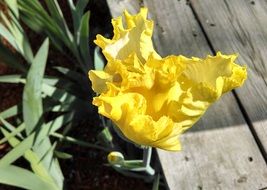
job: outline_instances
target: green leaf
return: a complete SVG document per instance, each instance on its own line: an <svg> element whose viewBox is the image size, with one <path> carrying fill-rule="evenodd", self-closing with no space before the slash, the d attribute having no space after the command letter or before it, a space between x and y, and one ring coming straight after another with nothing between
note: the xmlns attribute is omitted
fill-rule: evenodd
<svg viewBox="0 0 267 190"><path fill-rule="evenodd" d="M18 142L11 143L11 144L14 148L10 151L2 158L1 157L0 164L0 168L5 167L9 165L15 161L19 158L24 155L24 153L32 147L34 140L34 136L32 135L30 135L21 142L19 144L19 140ZM7 138L9 134L7 131L2 128L0 128L5 137ZM11 139L10 139L11 141L13 140Z"/></svg>
<svg viewBox="0 0 267 190"><path fill-rule="evenodd" d="M22 78L22 75L4 75L0 76L0 83L24 83L26 82L25 79Z"/></svg>
<svg viewBox="0 0 267 190"><path fill-rule="evenodd" d="M6 0L5 2L8 6L11 11L15 16L17 18L19 18L19 14L17 0Z"/></svg>
<svg viewBox="0 0 267 190"><path fill-rule="evenodd" d="M81 15L83 14L84 10L86 7L89 1L90 0L78 0L78 2L76 4L76 8L77 12Z"/></svg>
<svg viewBox="0 0 267 190"><path fill-rule="evenodd" d="M75 138L67 136L65 136L59 133L51 133L52 136L60 139L64 141L66 141L70 143L76 144L82 146L90 148L93 148L101 150L108 152L112 151L112 150L98 145L92 144L94 143L89 143Z"/></svg>
<svg viewBox="0 0 267 190"><path fill-rule="evenodd" d="M3 118L0 116L0 121L2 122L6 129L7 129L12 132L17 131L15 130L19 130L17 128L12 125ZM18 132L18 136L23 139L23 136L19 133ZM25 124L24 127L25 129Z"/></svg>
<svg viewBox="0 0 267 190"><path fill-rule="evenodd" d="M5 119L15 116L20 113L21 107L20 103L19 105L15 105L5 110L0 113L0 117L2 117L2 119Z"/></svg>
<svg viewBox="0 0 267 190"><path fill-rule="evenodd" d="M27 70L25 65L21 64L21 62L19 61L17 56L8 49L1 43L0 44L0 55L2 62L3 63L11 67L19 70L23 72L25 72Z"/></svg>
<svg viewBox="0 0 267 190"><path fill-rule="evenodd" d="M16 18L12 15L11 16L11 20L7 18L7 16L1 12L0 14L3 21L7 27L10 33L10 35L12 35L15 41L15 45L14 42L10 41L10 42L15 49L26 59L28 63L31 63L33 56L32 51L27 38L24 33L23 29ZM9 35L8 41L11 40ZM3 31L3 28L7 28L4 26L2 28ZM5 32L6 34L8 33L6 32ZM8 37L7 35L6 37Z"/></svg>
<svg viewBox="0 0 267 190"><path fill-rule="evenodd" d="M39 145L40 142L45 139L45 138L59 129L64 125L69 122L70 122L73 117L72 113L68 113L60 116L53 120L49 122L40 128L38 132L34 132L35 134L35 143L33 144Z"/></svg>
<svg viewBox="0 0 267 190"><path fill-rule="evenodd" d="M10 165L0 169L0 183L7 184L9 185L27 189L32 190L36 190L40 189L45 190L59 190L52 184L42 179L38 176L28 170L16 166Z"/></svg>
<svg viewBox="0 0 267 190"><path fill-rule="evenodd" d="M58 151L53 152L55 153L55 156L61 159L70 159L74 157L70 154L64 152Z"/></svg>
<svg viewBox="0 0 267 190"><path fill-rule="evenodd" d="M45 67L48 54L49 43L48 39L46 39L37 53L35 57L28 73L26 82L23 93L23 116L26 127L26 131L29 135L35 127L39 123L43 113L42 98L41 94L42 92L42 81L44 74Z"/></svg>
<svg viewBox="0 0 267 190"><path fill-rule="evenodd" d="M98 141L99 141L104 145L108 146L112 145L112 140L113 138L108 128L104 128L97 136Z"/></svg>
<svg viewBox="0 0 267 190"><path fill-rule="evenodd" d="M37 32L42 32L46 34L50 39L53 43L53 45L61 51L64 52L63 44L64 42L68 48L69 46L70 41L65 33L61 30L61 29L59 25L55 22L38 1L34 0L27 0L21 1L21 0L17 3L19 3L19 8L21 12L21 17L24 22L32 29Z"/></svg>
<svg viewBox="0 0 267 190"><path fill-rule="evenodd" d="M54 68L58 71L65 75L67 77L73 80L73 81L80 82L85 81L85 79L87 79L85 76L80 73L69 69L64 67L56 66L57 67L52 67Z"/></svg>
<svg viewBox="0 0 267 190"><path fill-rule="evenodd" d="M22 46L24 54L23 55L23 57L29 62L27 63L31 63L33 59L33 53L31 47L27 38L23 32Z"/></svg>
<svg viewBox="0 0 267 190"><path fill-rule="evenodd" d="M77 13L76 8L73 2L73 0L68 0L69 7L71 11L73 24L74 29L74 33L76 33L79 27L79 18Z"/></svg>
<svg viewBox="0 0 267 190"><path fill-rule="evenodd" d="M0 160L0 167L3 167L13 162L23 155L30 162L32 167L35 172L38 172L38 175L46 177L48 179L53 179L60 188L63 184L63 177L57 160L53 158L53 153L50 151L52 147L50 143L48 138L47 138L49 134L53 133L68 121L72 118L68 115L64 115L59 117L53 121L50 122L44 126L40 127L39 131L34 132L26 138L21 142L14 137L8 140L9 142L14 148ZM2 133L7 137L11 133L9 133L3 128L1 128ZM33 148L34 152L31 151L30 148Z"/></svg>
<svg viewBox="0 0 267 190"><path fill-rule="evenodd" d="M81 53L81 57L82 56L85 69L89 70L90 65L90 61L89 44L89 21L90 13L89 11L85 14L84 14L81 20L80 33L79 45L79 49Z"/></svg>
<svg viewBox="0 0 267 190"><path fill-rule="evenodd" d="M36 31L38 33L42 32L43 26L41 22L39 20L35 19L33 20L32 16L27 15L23 14L19 17L21 17L21 21L22 19L25 24L26 22L26 25L34 31Z"/></svg>
<svg viewBox="0 0 267 190"><path fill-rule="evenodd" d="M63 14L56 0L45 0L47 6L52 17L57 23L58 25L62 27L62 26L65 22L65 20L63 16Z"/></svg>
<svg viewBox="0 0 267 190"><path fill-rule="evenodd" d="M99 47L96 47L94 51L94 69L97 70L103 70L105 65L104 59L103 59L101 54L100 51Z"/></svg>
<svg viewBox="0 0 267 190"><path fill-rule="evenodd" d="M27 149L23 155L26 160L30 163L33 171L44 180L50 182L48 183L54 184L54 180L53 180L51 175L48 172L49 169L52 168L53 165L50 164L51 167L45 168L44 164L46 163L42 162L44 161L40 162L40 157L34 152L29 148L28 151ZM20 142L17 138L13 137L11 138L8 139L8 140L12 147L13 146L19 145L23 142ZM2 131L5 136L11 135L5 129L1 128ZM33 134L26 138L29 139L34 139L34 134ZM61 176L56 176L59 177ZM56 186L55 184L54 186Z"/></svg>
<svg viewBox="0 0 267 190"><path fill-rule="evenodd" d="M56 87L51 86L44 83L42 86L43 92L48 96L49 96L55 100L60 101L62 103L66 103L66 102L75 100L77 98L73 95L72 95L69 93L61 89L56 88Z"/></svg>
<svg viewBox="0 0 267 190"><path fill-rule="evenodd" d="M19 51L19 49L17 45L16 40L14 37L2 23L0 23L0 36L4 37L9 43L11 46L12 44L12 47L18 51Z"/></svg>
<svg viewBox="0 0 267 190"><path fill-rule="evenodd" d="M19 140L14 141L10 141L11 145L15 148L8 153L0 160L0 167L6 166L10 164L16 160L24 154L26 150L29 150L34 144L39 145L48 135L53 133L61 127L72 119L72 117L69 113L59 117L54 120L49 122L49 123L42 127L40 129L38 132L35 132L30 135L21 142L17 141ZM11 135L4 128L0 128L5 137L7 138Z"/></svg>
<svg viewBox="0 0 267 190"><path fill-rule="evenodd" d="M0 144L2 144L9 140L11 138L15 137L17 135L22 137L20 133L21 132L25 129L25 125L24 123L22 124L16 128L9 134L0 140Z"/></svg>
<svg viewBox="0 0 267 190"><path fill-rule="evenodd" d="M69 6L71 10L73 23L74 28L74 32L77 37L77 33L80 26L80 23L84 10L86 7L89 1L90 0L79 0L76 4L76 6L74 5L73 0L68 0Z"/></svg>
<svg viewBox="0 0 267 190"><path fill-rule="evenodd" d="M73 41L73 37L69 30L65 20L63 16L63 14L61 10L59 5L56 0L45 0L46 2L46 4L52 17L55 21L57 24L65 34L68 38L67 38L70 42Z"/></svg>
<svg viewBox="0 0 267 190"><path fill-rule="evenodd" d="M32 146L33 150L37 155L40 159L47 151L52 146L48 138L50 127L46 125L41 125L43 124L43 120L42 116L43 112L42 97L42 83L48 52L49 44L48 39L46 39L37 53L35 57L28 73L27 80L23 93L23 116L26 127L26 134L31 135L26 138L33 138ZM42 162L45 168L49 173L53 179L56 183L58 187L63 188L63 176L58 163L56 159L53 159L53 155L49 153ZM21 142L22 144L26 139Z"/></svg>

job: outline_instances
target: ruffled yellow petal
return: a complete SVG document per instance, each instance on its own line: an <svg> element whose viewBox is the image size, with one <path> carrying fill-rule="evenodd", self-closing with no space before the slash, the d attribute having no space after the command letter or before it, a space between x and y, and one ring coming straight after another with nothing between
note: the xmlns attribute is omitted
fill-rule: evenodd
<svg viewBox="0 0 267 190"><path fill-rule="evenodd" d="M146 101L143 97L143 96L137 93L130 93L124 94L117 91L116 87L115 87L111 85L110 88L109 92L107 94L103 94L98 97L93 98L93 104L99 107L98 108L99 113L109 118L119 125L119 127L125 125L127 125L130 120L130 118L135 116L137 114L144 114L146 109Z"/></svg>
<svg viewBox="0 0 267 190"><path fill-rule="evenodd" d="M155 75L152 69L142 64L135 54L133 54L123 61L116 60L109 61L105 68L105 72L113 76L112 81L124 91L129 89L131 88L135 88L142 87L150 89L154 84Z"/></svg>
<svg viewBox="0 0 267 190"><path fill-rule="evenodd" d="M185 64L184 63L180 61L181 56L169 56L165 58L161 59L156 59L152 54L148 59L146 65L154 70L156 75L155 78L155 88L158 88L158 90L169 88L173 85L174 85L177 80L177 79L181 74L185 68Z"/></svg>
<svg viewBox="0 0 267 190"><path fill-rule="evenodd" d="M184 57L182 61L186 64L186 68L182 75L187 79L187 83L191 83L191 91L195 98L204 101L213 102L219 98L222 94L242 85L246 78L246 68L236 65L234 62L237 56L235 55L222 55L219 51L216 56L209 56L205 59L194 58L190 59Z"/></svg>
<svg viewBox="0 0 267 190"><path fill-rule="evenodd" d="M93 103L94 105L98 106L99 113L111 119L118 127L123 134L130 140L139 144L160 147L167 150L180 150L180 143L178 139L178 135L183 131L179 130L180 133L175 136L173 134L173 129L174 125L173 121L169 118L165 116L161 117L158 121L154 121L152 117L146 114L147 101L144 97L137 93L122 93L118 91L118 88L111 84L108 84L110 90L105 94L103 94L98 97L94 98Z"/></svg>
<svg viewBox="0 0 267 190"><path fill-rule="evenodd" d="M121 17L114 19L112 19L112 23L114 30L114 35L112 40L107 39L100 35L97 35L97 39L95 41L96 44L102 48L104 54L108 60L115 59L123 60L133 53L137 55L138 59L144 62L148 57L151 53L158 57L161 57L154 51L152 40L151 41L153 30L153 21L147 20L147 8L142 8L140 12L136 15L130 15L126 10L124 13L126 23L125 27Z"/></svg>
<svg viewBox="0 0 267 190"><path fill-rule="evenodd" d="M101 94L102 92L106 92L107 88L106 82L107 83L112 81L113 76L103 71L90 70L88 74L89 76L90 81L91 79L92 84L92 88L96 93Z"/></svg>
<svg viewBox="0 0 267 190"><path fill-rule="evenodd" d="M167 150L169 150L176 151L181 149L180 142L178 138L178 137L181 133L181 130L174 130L174 125L173 121L169 118L165 116L161 117L158 121L154 121L150 116L146 115L140 115L136 117L130 122L128 129L129 127L131 131L126 131L125 136L135 142L139 142L142 144L161 148ZM174 131L176 131L176 134L174 134Z"/></svg>

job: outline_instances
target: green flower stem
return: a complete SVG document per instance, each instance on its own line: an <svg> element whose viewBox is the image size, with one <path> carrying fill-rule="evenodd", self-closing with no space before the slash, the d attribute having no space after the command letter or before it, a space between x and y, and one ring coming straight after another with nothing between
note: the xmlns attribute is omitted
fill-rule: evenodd
<svg viewBox="0 0 267 190"><path fill-rule="evenodd" d="M64 140L71 143L86 147L98 149L108 152L112 151L113 150L100 146L90 143L76 139L72 137L62 135L58 133L52 133L51 136L58 138L62 140Z"/></svg>
<svg viewBox="0 0 267 190"><path fill-rule="evenodd" d="M125 160L123 155L119 152L111 152L108 157L108 160L112 167L118 171L119 171L122 173L127 175L132 172L144 172L150 176L152 176L155 174L155 170L150 166L152 152L152 148L150 147L144 147L143 150L143 159L141 160ZM132 173L132 174L136 175L133 173Z"/></svg>
<svg viewBox="0 0 267 190"><path fill-rule="evenodd" d="M146 147L145 149L144 147L143 156L143 162L145 166L145 172L150 175L154 175L155 174L155 170L150 166L152 151L152 147Z"/></svg>

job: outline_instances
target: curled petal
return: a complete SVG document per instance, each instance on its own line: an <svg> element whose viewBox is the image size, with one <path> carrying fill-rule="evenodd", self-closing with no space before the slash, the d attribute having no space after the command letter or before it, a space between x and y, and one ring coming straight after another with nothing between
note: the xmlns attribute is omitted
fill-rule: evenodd
<svg viewBox="0 0 267 190"><path fill-rule="evenodd" d="M183 73L183 75L186 79L187 83L191 83L192 93L196 98L204 101L213 102L219 98L222 94L242 85L246 78L246 68L236 65L234 62L237 56L235 55L222 55L219 51L216 56L209 56L205 59L194 58L190 59L184 57L182 61L186 64L186 68Z"/></svg>
<svg viewBox="0 0 267 190"><path fill-rule="evenodd" d="M182 130L176 130L176 132L174 135L174 122L169 118L165 116L162 116L158 121L154 121L153 118L147 115L138 115L131 121L128 127L127 126L124 135L134 142L139 142L140 144L158 147L167 150L176 150L176 151L181 149L180 142L178 138L178 137Z"/></svg>
<svg viewBox="0 0 267 190"><path fill-rule="evenodd" d="M155 85L160 89L170 88L176 82L178 78L184 70L185 69L185 65L184 63L180 61L181 56L174 56L172 55L162 59L158 59L151 55L148 60L146 64L146 65L154 70L156 74L155 79Z"/></svg>
<svg viewBox="0 0 267 190"><path fill-rule="evenodd" d="M129 89L132 88L137 88L142 87L150 89L154 84L155 74L152 69L141 63L135 54L131 54L127 59L122 62L123 61L114 60L109 62L106 67L105 70L108 74L113 76L113 77L112 81L124 91Z"/></svg>
<svg viewBox="0 0 267 190"><path fill-rule="evenodd" d="M114 121L114 122L119 124L118 127L129 124L128 123L130 118L135 116L137 114L144 114L146 109L146 101L141 95L137 93L117 94L113 92L108 92L107 94L103 94L98 97L94 97L93 104L99 107L98 108L99 113L109 118ZM113 85L113 89L108 90L110 91L114 91L115 87ZM110 95L112 94L116 96L114 96Z"/></svg>
<svg viewBox="0 0 267 190"><path fill-rule="evenodd" d="M97 93L101 94L102 92L106 92L107 88L106 82L107 83L112 81L113 76L103 71L90 70L88 74L89 74L89 79L91 80L92 84L92 89Z"/></svg>
<svg viewBox="0 0 267 190"><path fill-rule="evenodd" d="M126 24L126 26L123 25L122 16L112 20L112 24L114 29L114 35L112 40L107 39L100 35L97 35L97 39L95 41L96 44L102 48L104 54L108 60L115 59L123 60L133 53L135 53L142 62L146 62L145 61L151 53L158 57L161 57L154 51L153 44L151 39L153 31L153 21L147 20L147 8L142 8L140 12L136 15L130 15L126 10L124 13Z"/></svg>
<svg viewBox="0 0 267 190"><path fill-rule="evenodd" d="M93 104L99 107L99 113L109 118L114 122L125 137L132 141L142 145L148 145L162 148L168 150L180 150L180 144L178 136L182 131L182 127L178 132L174 133L175 130L173 130L175 123L168 117L164 116L160 118L156 121L150 116L145 114L147 102L142 96L136 93L129 93L125 94L117 94L115 97L110 94L101 95L93 99ZM172 138L172 140L169 139Z"/></svg>

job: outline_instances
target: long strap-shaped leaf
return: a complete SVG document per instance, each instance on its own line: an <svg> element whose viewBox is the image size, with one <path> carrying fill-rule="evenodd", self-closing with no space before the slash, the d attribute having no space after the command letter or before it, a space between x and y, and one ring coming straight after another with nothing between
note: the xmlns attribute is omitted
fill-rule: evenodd
<svg viewBox="0 0 267 190"><path fill-rule="evenodd" d="M9 66L24 72L27 70L25 65L24 65L20 63L18 58L14 56L14 54L9 50L4 45L0 43L0 55L1 59L3 62L5 64ZM1 24L0 26L0 31L1 29Z"/></svg>
<svg viewBox="0 0 267 190"><path fill-rule="evenodd" d="M18 130L19 130L20 126L19 127L15 127L8 122L3 118L0 116L0 122L2 122L6 129L10 130L11 132L12 130L12 133ZM18 135L22 140L23 138L23 137L19 132ZM23 131L25 129L25 125L23 122L23 129L24 127Z"/></svg>
<svg viewBox="0 0 267 190"><path fill-rule="evenodd" d="M33 58L33 54L30 45L22 27L21 26L18 21L19 17L18 11L18 7L16 2L11 3L8 1L6 1L9 7L9 15L10 19L4 14L1 11L0 14L1 18L6 26L2 25L2 29L0 31L6 29L10 32L9 35L5 35L9 33L6 32L2 33L3 37L7 39L16 50L26 59L28 63L31 63ZM12 42L11 37L12 35L13 40Z"/></svg>
<svg viewBox="0 0 267 190"><path fill-rule="evenodd" d="M52 147L48 138L49 134L52 134L62 126L70 121L72 117L69 113L65 115L61 116L50 122L44 125L38 132L34 132L22 141L20 141L12 135L13 134L8 132L4 128L0 128L0 129L9 142L14 148L8 153L0 160L0 170L5 167L11 164L19 158L23 156L29 161L34 172L51 183L57 184L57 189L61 189L63 188L60 183L63 179L60 168L59 168L57 160L53 158L53 152L49 151ZM32 151L31 148L34 144L39 145L37 150Z"/></svg>
<svg viewBox="0 0 267 190"><path fill-rule="evenodd" d="M76 34L78 31L80 22L79 21L81 20L84 10L87 5L89 1L90 0L79 0L76 4L76 6L74 5L73 0L68 0L69 6L71 10L72 17L74 28L74 33Z"/></svg>
<svg viewBox="0 0 267 190"><path fill-rule="evenodd" d="M87 13L82 16L81 23L79 30L80 34L79 45L79 49L81 56L83 60L83 63L82 68L86 71L84 72L88 72L89 69L92 69L92 65L90 65L90 61L89 44L89 24L90 12L88 11Z"/></svg>
<svg viewBox="0 0 267 190"><path fill-rule="evenodd" d="M23 118L25 123L27 135L31 135L33 131L38 130L42 131L42 128L47 125L42 125L43 123L42 115L43 115L42 90L43 81L45 67L48 54L49 43L48 39L46 39L39 50L34 58L28 73L23 93ZM64 188L63 187L63 182L64 178L59 165L56 159L54 159L52 153L48 154L42 161L46 169L52 177L60 189ZM39 140L38 137L39 133L37 133L35 137L34 146L32 147L34 152L36 153L38 157L42 157L52 145L51 144L49 138L46 138L44 140L41 144L35 142ZM44 135L48 137L48 133Z"/></svg>
<svg viewBox="0 0 267 190"><path fill-rule="evenodd" d="M23 155L26 160L30 163L31 167L35 174L39 176L42 180L52 185L53 185L53 189L59 189L52 178L42 162L41 163L40 158L36 153L29 149L34 139L32 135L27 138L21 142L16 138L14 137L9 138L8 140L12 147L16 147L6 155L0 162L0 170L2 170L2 168L8 167L12 160L12 163L20 153L21 157ZM7 137L11 135L11 133L8 133L6 129L1 128L1 130L5 137ZM42 189L44 188L42 187L38 187Z"/></svg>
<svg viewBox="0 0 267 190"><path fill-rule="evenodd" d="M54 133L56 131L63 125L67 123L71 120L72 116L71 114L68 114L60 116L59 117L52 121L44 125L38 132L34 132L20 142L18 139L11 141L9 137L11 136L11 139L15 139L12 137L12 133L15 132L18 128L13 129L11 133L7 132L7 130L3 128L0 128L0 129L4 135L9 141L9 142L14 148L5 155L0 161L0 168L8 165L12 163L22 156L24 155L25 151L26 151L32 148L34 144L39 146L39 148L43 148L39 145L47 146L43 144L49 135ZM39 157L41 158L45 153L45 152ZM5 121L4 125L6 126L7 121ZM49 147L45 150L47 151L50 147Z"/></svg>
<svg viewBox="0 0 267 190"><path fill-rule="evenodd" d="M47 58L48 54L49 42L47 38L37 53L37 54L33 60L33 63L32 63L27 76L26 82L23 93L23 116L26 127L26 131L28 135L32 132L42 117L43 111L42 99L41 95L42 91L42 82L44 74Z"/></svg>
<svg viewBox="0 0 267 190"><path fill-rule="evenodd" d="M66 35L67 35L69 40L72 41L73 41L73 37L67 25L62 12L58 3L57 0L45 0L47 6L52 17L60 27L65 34Z"/></svg>
<svg viewBox="0 0 267 190"><path fill-rule="evenodd" d="M24 130L25 130L25 124L23 123L20 125L11 132L11 133L0 140L0 144L2 144L9 140L9 139L14 137L17 136L23 137L22 136L20 133ZM1 116L0 118L1 120Z"/></svg>
<svg viewBox="0 0 267 190"><path fill-rule="evenodd" d="M0 183L2 183L14 186L31 190L39 190L40 188L43 190L56 190L56 189L53 185L42 179L37 175L36 175L28 170L16 166L10 165L6 167L0 169Z"/></svg>

